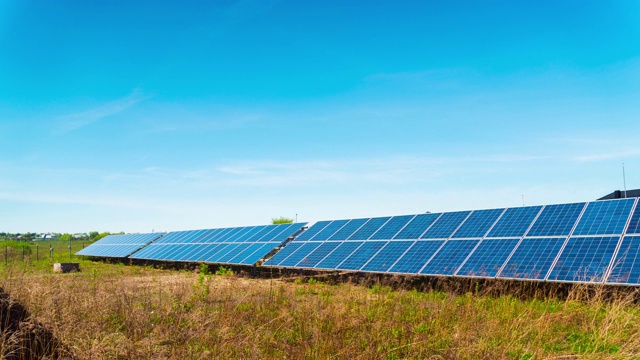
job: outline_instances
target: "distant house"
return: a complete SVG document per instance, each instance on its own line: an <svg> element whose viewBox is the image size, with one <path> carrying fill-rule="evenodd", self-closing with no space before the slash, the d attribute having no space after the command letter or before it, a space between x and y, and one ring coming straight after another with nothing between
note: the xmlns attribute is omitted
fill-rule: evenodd
<svg viewBox="0 0 640 360"><path fill-rule="evenodd" d="M44 233L33 239L33 241L43 241L54 240L58 237L57 234L48 233Z"/></svg>
<svg viewBox="0 0 640 360"><path fill-rule="evenodd" d="M75 239L88 238L89 236L89 234L85 233L77 233L73 234L73 236Z"/></svg>

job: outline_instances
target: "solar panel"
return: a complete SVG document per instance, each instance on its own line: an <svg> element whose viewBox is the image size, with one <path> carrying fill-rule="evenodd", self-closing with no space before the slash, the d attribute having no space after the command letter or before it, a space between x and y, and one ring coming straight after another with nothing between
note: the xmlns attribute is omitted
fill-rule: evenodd
<svg viewBox="0 0 640 360"><path fill-rule="evenodd" d="M620 237L571 237L562 251L548 278L550 280L576 282L600 282L605 274L617 245Z"/></svg>
<svg viewBox="0 0 640 360"><path fill-rule="evenodd" d="M347 239L355 232L366 223L370 219L366 218L364 219L355 219L351 220L339 230L328 239L330 240L343 240Z"/></svg>
<svg viewBox="0 0 640 360"><path fill-rule="evenodd" d="M442 214L435 214L430 213L426 214L420 214L415 216L393 239L418 239L426 230L430 228L433 224Z"/></svg>
<svg viewBox="0 0 640 360"><path fill-rule="evenodd" d="M406 215L404 216L394 216L368 239L372 240L378 240L391 239L411 221L416 215Z"/></svg>
<svg viewBox="0 0 640 360"><path fill-rule="evenodd" d="M277 264L277 266L284 267L293 267L301 261L308 254L314 251L318 247L323 243L321 242L304 242L302 246L298 250L294 252L284 260Z"/></svg>
<svg viewBox="0 0 640 360"><path fill-rule="evenodd" d="M413 245L414 241L388 241L385 246L360 269L362 271L381 272L385 272L405 253L407 249Z"/></svg>
<svg viewBox="0 0 640 360"><path fill-rule="evenodd" d="M343 242L331 253L320 262L315 268L318 269L328 269L333 270L349 256L354 251L364 242L361 241L351 241L347 242Z"/></svg>
<svg viewBox="0 0 640 360"><path fill-rule="evenodd" d="M556 257L564 244L566 237L560 238L524 238L518 246L498 276L500 278L544 280Z"/></svg>
<svg viewBox="0 0 640 360"><path fill-rule="evenodd" d="M162 242L157 242L132 255L131 258L152 260L175 261L193 261L226 264L246 264L247 259L262 259L282 243L299 232L306 223L295 223L293 224L265 225L231 228L182 231L168 233Z"/></svg>
<svg viewBox="0 0 640 360"><path fill-rule="evenodd" d="M542 206L532 206L528 207L508 208L493 227L487 236L488 237L500 238L511 237L522 237L530 226L542 208Z"/></svg>
<svg viewBox="0 0 640 360"><path fill-rule="evenodd" d="M76 253L76 255L102 257L126 257L164 235L163 233L148 233L146 234L136 234L114 235L109 235L97 241Z"/></svg>
<svg viewBox="0 0 640 360"><path fill-rule="evenodd" d="M327 240L335 233L339 230L349 222L349 220L335 220L328 225L314 236L308 240Z"/></svg>
<svg viewBox="0 0 640 360"><path fill-rule="evenodd" d="M310 239L321 231L331 223L331 221L319 221L305 231L296 238L296 241L305 241L310 240Z"/></svg>
<svg viewBox="0 0 640 360"><path fill-rule="evenodd" d="M308 253L301 261L296 264L296 267L307 268L313 268L329 254L335 250L342 242L324 242L312 252Z"/></svg>
<svg viewBox="0 0 640 360"><path fill-rule="evenodd" d="M632 216L627 229L626 234L640 234L640 204L635 206L635 210Z"/></svg>
<svg viewBox="0 0 640 360"><path fill-rule="evenodd" d="M294 252L298 250L304 243L300 242L293 241L286 246L263 264L265 265L276 266L284 260Z"/></svg>
<svg viewBox="0 0 640 360"><path fill-rule="evenodd" d="M551 205L545 206L537 219L526 236L539 236L543 237L560 236L565 236L569 235L586 204L587 203L575 203L571 204L567 204Z"/></svg>
<svg viewBox="0 0 640 360"><path fill-rule="evenodd" d="M495 277L498 272L506 261L508 257L519 242L519 239L485 239L477 247L458 271L456 275L460 276L479 277L491 278Z"/></svg>
<svg viewBox="0 0 640 360"><path fill-rule="evenodd" d="M438 250L444 243L444 240L430 240L428 241L416 241L396 262L388 271L391 273L416 274Z"/></svg>
<svg viewBox="0 0 640 360"><path fill-rule="evenodd" d="M338 270L358 270L368 262L387 242L381 241L373 241L371 242L365 242L339 265L337 267Z"/></svg>
<svg viewBox="0 0 640 360"><path fill-rule="evenodd" d="M464 222L452 236L452 238L483 238L495 222L506 209L493 209L491 210L473 211Z"/></svg>
<svg viewBox="0 0 640 360"><path fill-rule="evenodd" d="M454 232L468 216L472 212L468 211L459 212L443 213L441 217L419 238L424 239L445 239L450 237Z"/></svg>
<svg viewBox="0 0 640 360"><path fill-rule="evenodd" d="M379 217L377 218L372 218L368 221L358 230L352 235L347 240L367 240L385 224L389 221L391 217Z"/></svg>
<svg viewBox="0 0 640 360"><path fill-rule="evenodd" d="M625 227L634 203L636 199L621 199L619 200L598 201L589 203L576 228L572 235L605 235L622 234Z"/></svg>
<svg viewBox="0 0 640 360"><path fill-rule="evenodd" d="M453 275L479 242L479 240L451 240L446 242L436 254L425 266L420 272L420 274L427 275Z"/></svg>
<svg viewBox="0 0 640 360"><path fill-rule="evenodd" d="M606 282L612 284L627 284L640 285L640 236L625 236L615 259L612 264L611 272Z"/></svg>

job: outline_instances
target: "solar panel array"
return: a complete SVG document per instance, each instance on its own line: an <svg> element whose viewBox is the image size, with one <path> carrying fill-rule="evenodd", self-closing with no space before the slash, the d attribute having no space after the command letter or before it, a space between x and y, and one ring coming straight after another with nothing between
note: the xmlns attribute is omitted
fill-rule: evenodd
<svg viewBox="0 0 640 360"><path fill-rule="evenodd" d="M282 244L288 239L300 232L306 223L294 223L292 224L268 225L184 231L171 232L133 254L130 258L137 259L188 262L202 262L235 265L253 265Z"/></svg>
<svg viewBox="0 0 640 360"><path fill-rule="evenodd" d="M109 235L97 241L76 253L77 255L102 257L125 258L148 244L161 237L164 233L147 233L143 234Z"/></svg>
<svg viewBox="0 0 640 360"><path fill-rule="evenodd" d="M303 269L336 270L440 276L516 279L563 282L599 282L640 285L640 207L635 199L618 199L602 201L512 208L342 220L318 221L263 264L266 266Z"/></svg>

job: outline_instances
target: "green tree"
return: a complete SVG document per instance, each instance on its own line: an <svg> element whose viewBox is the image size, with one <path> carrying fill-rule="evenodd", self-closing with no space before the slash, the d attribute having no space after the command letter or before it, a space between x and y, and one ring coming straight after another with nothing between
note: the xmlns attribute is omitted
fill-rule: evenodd
<svg viewBox="0 0 640 360"><path fill-rule="evenodd" d="M282 217L283 216L276 218L272 218L272 224L290 224L294 222L294 219L290 218Z"/></svg>
<svg viewBox="0 0 640 360"><path fill-rule="evenodd" d="M59 240L64 241L68 241L73 240L73 235L69 234L70 233L66 233L61 235L60 234Z"/></svg>

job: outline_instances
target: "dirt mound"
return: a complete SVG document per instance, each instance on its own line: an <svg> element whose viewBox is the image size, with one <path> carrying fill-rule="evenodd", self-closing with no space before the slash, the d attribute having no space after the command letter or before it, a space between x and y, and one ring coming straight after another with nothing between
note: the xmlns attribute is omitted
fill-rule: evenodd
<svg viewBox="0 0 640 360"><path fill-rule="evenodd" d="M41 324L30 318L28 313L24 307L15 301L0 287L0 355L2 359L15 360L40 359L73 359L74 357L58 339L54 336L52 332Z"/></svg>

